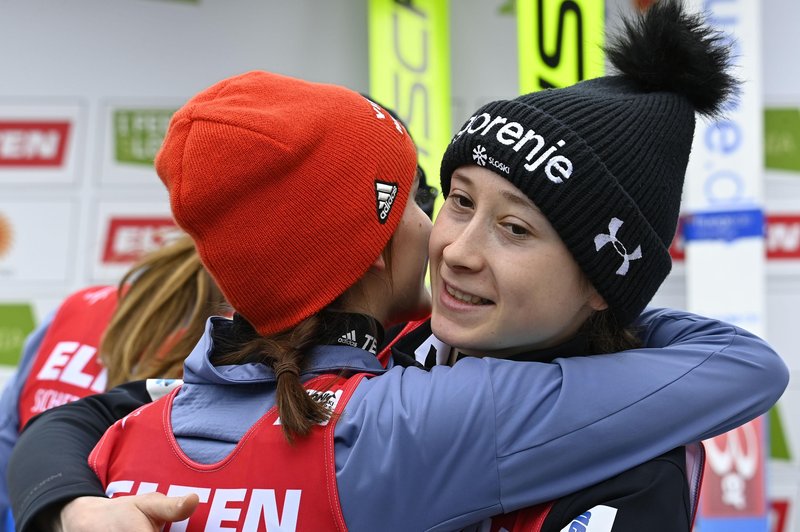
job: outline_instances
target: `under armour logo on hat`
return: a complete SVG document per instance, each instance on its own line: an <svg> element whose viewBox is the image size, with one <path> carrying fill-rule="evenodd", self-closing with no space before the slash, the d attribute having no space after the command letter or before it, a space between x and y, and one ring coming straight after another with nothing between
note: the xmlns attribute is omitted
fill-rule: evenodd
<svg viewBox="0 0 800 532"><path fill-rule="evenodd" d="M628 254L627 250L621 241L616 238L617 230L625 223L614 216L609 223L608 228L609 234L602 233L595 236L594 241L597 252L608 243L612 243L615 250L623 259L623 264L614 272L618 275L625 276L629 269L629 262L635 260L642 258L641 246L637 246L632 253Z"/></svg>

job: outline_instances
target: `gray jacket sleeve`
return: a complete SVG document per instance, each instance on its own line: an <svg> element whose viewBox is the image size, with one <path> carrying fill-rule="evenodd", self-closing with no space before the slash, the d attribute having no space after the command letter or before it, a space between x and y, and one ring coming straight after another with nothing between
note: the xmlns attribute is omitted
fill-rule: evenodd
<svg viewBox="0 0 800 532"><path fill-rule="evenodd" d="M554 363L512 362L495 359L465 358L452 367L436 367L430 373L413 368L396 368L359 386L337 428L336 455L338 485L346 522L354 530L365 530L382 521L385 529L450 530L480 521L488 516L551 500L611 477L678 446L723 433L766 412L778 399L788 383L788 370L780 358L763 340L730 325L676 311L651 311L642 316L647 347L617 354L557 359Z"/></svg>

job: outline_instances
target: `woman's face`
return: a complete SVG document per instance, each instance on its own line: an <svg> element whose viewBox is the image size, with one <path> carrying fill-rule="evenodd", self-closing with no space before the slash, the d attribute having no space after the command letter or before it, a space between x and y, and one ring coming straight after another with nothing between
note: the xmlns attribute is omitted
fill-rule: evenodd
<svg viewBox="0 0 800 532"><path fill-rule="evenodd" d="M391 278L391 303L389 311L389 324L427 318L431 311L431 296L425 282L428 262L428 246L432 225L430 219L414 200L419 183L419 176L415 180L401 220L392 238L390 256Z"/></svg>
<svg viewBox="0 0 800 532"><path fill-rule="evenodd" d="M502 357L525 351L553 346L571 338L593 311L605 308L605 302L590 285L558 234L538 208L517 188L495 172L479 166L465 166L454 171L449 196L437 217L430 239L431 276L433 300L432 328L438 338L469 355Z"/></svg>

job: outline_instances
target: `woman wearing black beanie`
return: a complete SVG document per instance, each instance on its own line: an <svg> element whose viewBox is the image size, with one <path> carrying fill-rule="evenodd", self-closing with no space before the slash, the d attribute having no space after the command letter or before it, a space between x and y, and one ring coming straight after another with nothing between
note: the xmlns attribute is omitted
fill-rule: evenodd
<svg viewBox="0 0 800 532"><path fill-rule="evenodd" d="M696 115L716 117L737 85L728 72L728 51L721 35L703 25L702 17L685 13L680 1L662 0L636 19L626 21L624 33L613 40L606 53L618 73L565 88L546 90L484 105L467 120L444 153L441 173L443 194L448 198L437 217L430 244L433 313L429 329L438 340L458 348L436 356L452 363L464 355L544 362L563 357L609 353L641 346L641 334L630 323L641 314L672 267L668 249L675 232ZM695 513L704 462L701 444L677 448L606 481L551 502L490 520L481 530L556 532L563 530L689 532ZM420 329L397 342L395 352L413 352L427 334ZM628 428L632 444L639 437L635 424ZM565 440L562 449L568 453L572 446ZM635 453L635 444L623 452Z"/></svg>

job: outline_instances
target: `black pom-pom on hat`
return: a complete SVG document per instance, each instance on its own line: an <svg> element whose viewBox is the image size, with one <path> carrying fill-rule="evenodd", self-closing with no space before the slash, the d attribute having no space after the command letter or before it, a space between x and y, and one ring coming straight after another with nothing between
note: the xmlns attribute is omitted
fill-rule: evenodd
<svg viewBox="0 0 800 532"><path fill-rule="evenodd" d="M691 103L699 114L713 117L718 115L724 102L733 95L737 82L728 71L730 60L730 48L728 39L722 34L704 25L702 16L685 12L680 2L673 0L661 0L650 7L645 14L633 19L624 19L624 32L612 38L606 49L606 55L620 74L639 84L644 91L667 91L684 95Z"/></svg>
<svg viewBox="0 0 800 532"><path fill-rule="evenodd" d="M716 117L724 107L725 99L736 92L736 80L728 73L729 50L725 36L706 25L701 15L689 14L679 0L661 0L646 12L624 22L621 34L609 38L608 54L618 73L557 89L549 89L483 105L457 132L444 154L441 168L442 192L449 193L451 175L459 166L493 163L490 169L503 176L528 196L548 218L592 284L606 300L619 322L627 324L637 317L652 298L671 269L669 249L678 221L683 184L694 132L696 114Z"/></svg>

